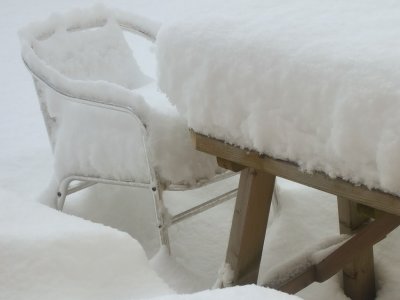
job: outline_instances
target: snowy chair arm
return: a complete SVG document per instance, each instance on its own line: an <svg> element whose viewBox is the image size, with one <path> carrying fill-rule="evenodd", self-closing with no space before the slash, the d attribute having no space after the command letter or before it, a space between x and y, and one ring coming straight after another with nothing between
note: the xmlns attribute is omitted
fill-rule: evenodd
<svg viewBox="0 0 400 300"><path fill-rule="evenodd" d="M146 106L141 103L143 100L141 96L133 91L126 90L126 89L117 85L106 82L95 82L74 80L67 78L58 72L50 68L43 63L30 55L23 52L22 58L25 65L34 78L38 80L54 91L61 95L66 96L65 100L86 105L98 107L127 114L131 116L142 125L144 130L146 128L145 121L142 117ZM110 97L107 97L107 92L111 88L114 94ZM134 103L140 105L131 105Z"/></svg>
<svg viewBox="0 0 400 300"><path fill-rule="evenodd" d="M86 81L72 79L62 74L47 64L35 53L33 45L36 40L44 40L50 37L55 31L54 25L50 21L45 24L30 26L20 32L22 47L22 59L25 65L35 79L44 84L52 90L66 97L65 99L69 101L91 106L99 107L128 114L138 121L145 130L146 127L144 117L147 113L147 108L142 97L134 91L130 90L119 85L104 81ZM80 11L74 12L75 16L78 15L79 23L76 18L64 18L64 22L69 22L66 29L68 31L76 31L100 27L104 26L107 22L108 18L112 16L123 30L143 36L153 42L158 29L158 25L141 18L114 12L110 15L110 12L101 7L98 12L89 16L85 13L84 18L79 18ZM138 20L138 23L132 23L131 20Z"/></svg>

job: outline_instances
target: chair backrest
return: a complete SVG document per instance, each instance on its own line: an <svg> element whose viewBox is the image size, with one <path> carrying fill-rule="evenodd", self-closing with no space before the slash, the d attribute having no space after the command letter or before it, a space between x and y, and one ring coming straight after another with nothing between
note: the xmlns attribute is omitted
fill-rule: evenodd
<svg viewBox="0 0 400 300"><path fill-rule="evenodd" d="M151 81L140 70L125 40L119 27L132 32L139 33L153 41L158 26L140 17L127 16L121 13L108 10L100 5L89 10L77 10L65 15L55 15L45 22L31 24L20 32L23 59L29 70L33 73L36 90L51 144L54 150L55 138L54 132L57 125L57 112L63 104L82 98L107 103L109 99L102 100L104 93L93 93L99 86L92 90L95 81L104 80L101 90L106 90L108 85L113 83L128 89L137 88ZM126 90L124 93L125 99L116 100L120 104L135 106L135 101L127 100ZM146 108L142 102L133 108L137 113ZM70 96L64 101L56 101L64 95ZM140 25L126 22L133 19ZM85 98L84 91L89 92ZM118 95L112 96L118 99ZM119 87L113 86L114 90Z"/></svg>
<svg viewBox="0 0 400 300"><path fill-rule="evenodd" d="M54 19L35 26L30 25L28 29L21 32L22 54L24 62L34 75L40 103L56 159L61 152L68 154L75 150L68 141L74 138L70 130L62 126L65 118L80 120L81 127L77 126L77 122L69 122L74 131L90 130L84 126L90 123L91 115L105 112L81 106L76 110L73 102L127 113L140 125L131 127L130 138L135 135L147 136L146 140L139 138L143 145L142 151L137 144L129 148L139 153L131 157L146 157L142 159L131 158L131 164L119 161L119 165L113 164L108 158L122 156L108 148L107 159L96 159L101 162L90 165L89 171L84 171L88 157L81 151L75 151L80 157L74 160L69 159L59 160L63 165L55 170L58 178L71 174L72 170L80 169L84 175L104 178L107 169L114 169L112 178L125 179L127 174L136 181L155 177L155 169L165 183L192 183L199 179L209 178L220 171L214 159L193 149L188 135L186 121L176 113L172 115L161 114L142 98L143 89L136 89L148 81L140 71L118 27L141 33L150 39L154 39L158 26L139 17L126 16L119 14L115 15L104 9L100 9L60 16ZM112 123L114 127L127 128L121 118L115 117ZM59 132L67 133L67 139L58 139ZM142 26L131 24L126 20L133 20ZM79 136L81 144L85 144L85 139ZM62 169L61 176L57 175L57 169ZM109 117L102 116L101 120L109 120ZM92 127L91 136L97 133ZM71 166L75 161L77 168Z"/></svg>
<svg viewBox="0 0 400 300"><path fill-rule="evenodd" d="M115 84L130 90L136 89L148 83L151 80L142 73L124 37L121 29L113 18L109 17L104 25L96 28L68 31L63 27L59 26L51 36L44 40L35 42L33 49L40 59L45 63L72 80L91 81L97 81L101 80L110 83ZM38 92L40 105L44 108L44 119L49 122L50 141L56 156L68 160L67 152L72 152L68 148L71 139L80 138L83 143L96 135L96 130L109 131L113 128L119 127L120 132L124 130L131 130L134 135L141 136L140 126L131 126L132 120L128 117L123 118L116 113L72 103L64 96L51 89L41 85ZM103 134L98 136L98 144L105 145L107 141ZM111 162L98 171L103 174L111 167ZM76 170L79 166L68 166L68 168L63 167L62 170ZM79 168L90 171L91 164ZM115 130L110 133L109 139L118 134ZM86 131L86 135L73 133L82 130ZM103 124L102 128L93 128L98 123ZM88 160L80 158L80 165ZM57 172L62 161L57 161ZM143 155L138 154L138 157L145 159ZM134 147L132 151L141 149Z"/></svg>
<svg viewBox="0 0 400 300"><path fill-rule="evenodd" d="M141 34L150 39L153 39L158 26L139 17L135 17L113 12L101 7L96 7L89 10L75 11L69 14L54 17L44 22L30 25L20 32L23 60L33 76L41 108L52 148L55 153L61 151L68 152L68 141L63 141L60 137L60 132L67 133L68 138L74 137L63 124L68 123L68 127L72 126L74 131L88 131L89 127L84 127L98 116L105 121L113 119L110 123L115 128L130 127L124 125L128 122L136 122L138 126L130 126L133 135L139 136L138 140L143 142L142 149L137 145L131 149L140 153L136 156L143 157L137 163L144 174L141 179L148 181L149 173L148 154L143 136L146 132L146 118L150 109L141 96L133 90L145 85L151 80L141 72L129 46L123 36L121 28L132 32ZM112 165L112 161L103 165L100 164L100 169L83 173L87 175L101 176L105 174L95 174ZM111 117L114 111L126 113L128 121L119 116ZM124 171L113 175L119 179L124 179ZM82 123L80 128L74 124L74 119ZM139 25L128 23L127 20L135 20ZM85 144L85 138L81 136L81 142ZM78 166L84 160L78 158ZM117 131L110 131L111 136ZM63 144L58 149L56 144ZM96 131L92 130L87 135ZM107 108L107 110L95 108ZM62 174L59 178L66 175Z"/></svg>

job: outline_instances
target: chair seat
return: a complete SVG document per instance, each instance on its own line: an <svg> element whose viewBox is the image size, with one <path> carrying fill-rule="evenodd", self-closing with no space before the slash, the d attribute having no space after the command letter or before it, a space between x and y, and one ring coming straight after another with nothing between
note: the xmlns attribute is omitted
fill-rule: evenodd
<svg viewBox="0 0 400 300"><path fill-rule="evenodd" d="M144 148L142 144L142 134L139 127L135 126L134 121L128 116L123 116L115 112L104 111L91 107L76 107L72 105L68 111L64 111L64 119L58 130L58 137L55 146L55 165L57 177L61 179L68 175L75 174L130 181L148 182L149 174ZM148 131L147 141L151 153L152 163L158 171L161 181L169 183L192 183L203 178L209 178L216 174L219 170L214 157L198 152L193 149L185 120L181 118L165 96L157 91L154 84L150 84L137 90L143 96L150 108L147 127Z"/></svg>

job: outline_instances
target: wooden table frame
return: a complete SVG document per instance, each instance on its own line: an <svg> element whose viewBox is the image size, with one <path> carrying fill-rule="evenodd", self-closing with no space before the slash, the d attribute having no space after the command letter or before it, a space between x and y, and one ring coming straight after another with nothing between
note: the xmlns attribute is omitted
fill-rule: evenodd
<svg viewBox="0 0 400 300"><path fill-rule="evenodd" d="M297 165L286 161L274 159L250 150L242 149L219 140L191 131L192 139L196 149L217 157L218 165L236 172L241 171L238 194L236 202L226 257L226 262L233 269L233 280L230 285L256 283L258 275L270 207L276 176L284 178L337 196L340 228L340 233L353 234L349 239L321 261L312 265L279 285L273 287L288 293L295 293L314 282L323 282L343 269L343 285L345 294L354 300L366 300L375 298L375 283L373 253L373 245L380 241L400 224L400 198L377 190L370 190L364 186L356 186L342 179L333 179L320 172L309 174L300 171Z"/></svg>

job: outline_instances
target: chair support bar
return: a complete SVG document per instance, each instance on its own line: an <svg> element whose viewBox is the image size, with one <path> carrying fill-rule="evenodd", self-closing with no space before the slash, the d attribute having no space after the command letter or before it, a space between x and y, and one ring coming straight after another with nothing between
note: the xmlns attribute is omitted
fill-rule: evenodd
<svg viewBox="0 0 400 300"><path fill-rule="evenodd" d="M95 185L98 182L90 182L86 181L78 184L68 189L66 195L69 195L74 193L91 186Z"/></svg>
<svg viewBox="0 0 400 300"><path fill-rule="evenodd" d="M186 191L191 190L210 185L211 184L218 182L222 180L230 178L236 175L236 173L229 171L227 171L223 173L215 176L210 179L205 180L201 180L192 185L182 184L172 184L167 186L166 190L171 191Z"/></svg>
<svg viewBox="0 0 400 300"><path fill-rule="evenodd" d="M205 202L192 208L187 210L172 217L171 224L175 224L180 222L192 216L205 211L235 197L236 197L237 191L237 189L234 189Z"/></svg>

